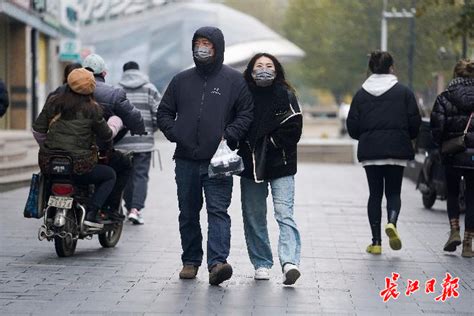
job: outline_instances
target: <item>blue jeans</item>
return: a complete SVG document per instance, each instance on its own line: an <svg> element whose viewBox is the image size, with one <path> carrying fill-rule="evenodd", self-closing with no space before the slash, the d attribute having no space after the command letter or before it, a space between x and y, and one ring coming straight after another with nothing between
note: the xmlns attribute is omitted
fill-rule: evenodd
<svg viewBox="0 0 474 316"><path fill-rule="evenodd" d="M250 260L256 270L261 267L270 268L273 266L273 261L267 226L267 207L266 200L268 196L268 186L270 183L274 207L275 218L279 226L280 231L278 245L278 252L281 268L287 263L298 265L300 261L301 243L300 235L293 217L294 195L295 190L294 176L287 176L257 184L253 180L241 177L241 197L245 236Z"/></svg>
<svg viewBox="0 0 474 316"><path fill-rule="evenodd" d="M147 194L149 177L149 173L152 153L150 152L141 152L139 153L133 153L133 168L129 179L125 188L123 197L125 202L125 207L129 210L132 208L136 208L141 211L145 206L145 202Z"/></svg>
<svg viewBox="0 0 474 316"><path fill-rule="evenodd" d="M227 210L231 201L233 182L232 177L213 179L209 178L208 173L209 161L197 161L182 159L176 159L176 166L175 170L180 214L179 215L179 226L181 238L181 243L183 252L181 257L183 264L191 264L196 266L200 266L203 258L202 241L202 236L200 224L200 212L203 205L203 191L205 196L208 219L207 263L209 269L214 265L218 263L225 263L229 254L230 246L230 234L231 220Z"/></svg>

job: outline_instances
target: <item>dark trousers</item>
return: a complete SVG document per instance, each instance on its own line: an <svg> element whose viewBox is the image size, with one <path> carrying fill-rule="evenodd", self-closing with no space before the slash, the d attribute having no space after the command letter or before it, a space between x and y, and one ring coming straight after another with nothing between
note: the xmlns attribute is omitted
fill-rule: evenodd
<svg viewBox="0 0 474 316"><path fill-rule="evenodd" d="M131 172L130 177L125 188L124 195L125 206L129 211L132 207L140 210L144 208L146 199L148 186L150 165L151 161L152 153L150 152L143 152L139 153L134 153L132 163L133 161L133 167Z"/></svg>
<svg viewBox="0 0 474 316"><path fill-rule="evenodd" d="M116 174L112 168L108 166L104 165L98 164L89 172L85 174L79 175L74 175L74 182L78 184L94 184L95 188L90 207L91 207L97 210L101 208L112 190L116 181Z"/></svg>
<svg viewBox="0 0 474 316"><path fill-rule="evenodd" d="M448 166L446 166L447 203L448 219L459 219L460 213L459 204L460 182L462 176L464 176L466 186L465 197L466 208L465 223L465 229L470 231L474 230L474 170L468 169L455 168Z"/></svg>
<svg viewBox="0 0 474 316"><path fill-rule="evenodd" d="M368 202L368 214L370 225L380 225L381 221L381 207L384 190L387 202L387 211L395 211L399 212L401 207L401 191L404 167L393 165L382 165L378 166L367 166L365 167L369 188L370 194Z"/></svg>
<svg viewBox="0 0 474 316"><path fill-rule="evenodd" d="M106 202L105 201L105 205L109 207L113 210L117 210L120 208L122 197L123 192L132 171L132 164L130 156L119 151L115 150L111 153L108 164L116 173L116 180L115 185Z"/></svg>
<svg viewBox="0 0 474 316"><path fill-rule="evenodd" d="M229 255L230 245L230 234L231 220L227 210L231 201L233 182L232 176L218 179L211 179L208 175L208 171L209 161L197 161L181 159L176 159L176 166L175 170L180 214L179 215L179 226L181 238L181 243L183 252L181 257L183 264L191 264L196 266L200 266L203 258L202 241L202 236L200 224L200 212L203 205L203 191L205 196L208 219L207 263L209 269L214 265L218 263L224 263Z"/></svg>

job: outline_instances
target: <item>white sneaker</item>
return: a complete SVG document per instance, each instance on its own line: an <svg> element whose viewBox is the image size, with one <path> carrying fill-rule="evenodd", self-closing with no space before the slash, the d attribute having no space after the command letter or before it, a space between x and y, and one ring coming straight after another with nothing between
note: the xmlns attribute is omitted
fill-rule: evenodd
<svg viewBox="0 0 474 316"><path fill-rule="evenodd" d="M300 276L301 274L297 266L293 264L288 263L284 265L283 270L283 284L286 285L293 285Z"/></svg>
<svg viewBox="0 0 474 316"><path fill-rule="evenodd" d="M269 271L270 271L269 269L264 267L261 267L255 270L255 274L254 279L257 280L268 280L270 279L270 275Z"/></svg>
<svg viewBox="0 0 474 316"><path fill-rule="evenodd" d="M130 211L130 213L128 215L128 220L130 220L133 224L140 225L144 224L144 220L142 216L140 210L139 212L136 208L132 208Z"/></svg>

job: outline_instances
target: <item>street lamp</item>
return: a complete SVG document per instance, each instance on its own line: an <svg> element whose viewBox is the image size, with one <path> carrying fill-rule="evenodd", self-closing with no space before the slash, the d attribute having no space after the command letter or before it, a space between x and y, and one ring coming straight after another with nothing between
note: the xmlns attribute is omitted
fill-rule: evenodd
<svg viewBox="0 0 474 316"><path fill-rule="evenodd" d="M409 11L405 9L398 11L393 7L391 11L387 11L388 0L383 0L383 7L381 23L381 51L387 51L388 34L387 25L387 19L394 18L410 18L410 43L408 55L408 85L410 89L413 89L413 61L414 57L415 37L415 19L416 9L414 8L415 4L415 0L412 0L412 7Z"/></svg>
<svg viewBox="0 0 474 316"><path fill-rule="evenodd" d="M383 51L387 51L387 37L388 39L387 30L387 19L392 18L410 18L414 19L415 18L416 10L415 8L411 8L411 10L409 11L405 10L407 9L402 9L402 11L398 11L394 8L393 7L391 11L387 11L387 6L388 0L383 0L382 22L381 23L381 50Z"/></svg>

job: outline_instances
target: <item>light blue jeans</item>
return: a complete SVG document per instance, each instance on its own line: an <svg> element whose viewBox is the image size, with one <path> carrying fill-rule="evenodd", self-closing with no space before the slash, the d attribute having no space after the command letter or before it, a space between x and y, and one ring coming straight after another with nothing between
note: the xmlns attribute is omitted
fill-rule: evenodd
<svg viewBox="0 0 474 316"><path fill-rule="evenodd" d="M293 217L294 197L295 187L294 176L288 176L256 184L253 180L241 177L241 197L245 236L250 260L256 270L261 267L270 268L273 266L273 261L267 226L267 205L266 200L268 196L268 186L270 184L274 207L274 214L280 230L278 245L278 252L280 263L282 268L287 263L298 265L300 261L301 243L300 235Z"/></svg>

